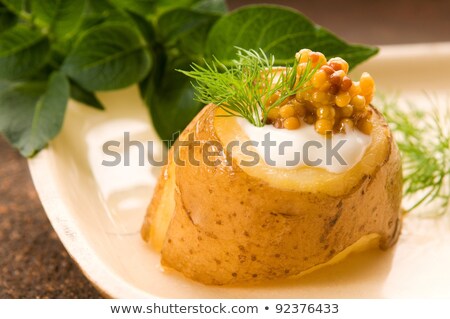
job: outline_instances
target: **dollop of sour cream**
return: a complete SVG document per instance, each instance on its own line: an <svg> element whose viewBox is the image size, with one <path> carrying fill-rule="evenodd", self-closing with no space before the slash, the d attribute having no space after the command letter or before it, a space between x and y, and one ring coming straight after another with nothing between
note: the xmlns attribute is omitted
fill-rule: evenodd
<svg viewBox="0 0 450 319"><path fill-rule="evenodd" d="M363 133L356 129L347 129L345 133L333 134L330 138L316 132L313 125L302 123L301 127L294 130L280 129L276 128L272 125L266 125L262 127L256 127L243 118L237 118L236 120L251 142L251 146L266 163L268 165L280 168L291 169L303 166L318 167L333 173L342 173L351 168L360 161L371 142L371 136Z"/></svg>

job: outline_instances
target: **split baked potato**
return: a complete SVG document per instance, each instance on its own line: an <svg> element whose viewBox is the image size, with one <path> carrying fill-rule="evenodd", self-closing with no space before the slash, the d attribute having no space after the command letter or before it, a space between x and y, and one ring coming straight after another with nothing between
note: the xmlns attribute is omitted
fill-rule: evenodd
<svg viewBox="0 0 450 319"><path fill-rule="evenodd" d="M402 173L399 152L383 116L373 107L371 141L361 161L343 173L338 174L314 167L302 167L286 170L260 163L251 167L238 165L244 155L238 151L228 154L224 146L235 138L242 141L247 138L234 117L220 117L221 108L211 104L203 109L184 131L177 142L193 140L200 142L200 146L170 149L168 164L163 170L142 227L142 237L161 253L162 265L176 270L194 280L207 284L221 285L296 276L335 259L343 252L361 239L377 237L380 248L385 249L393 245L398 238L401 226ZM218 150L210 161L219 159L220 165L206 165L202 159L204 146ZM187 160L191 151L201 164L196 165ZM184 166L177 163L185 160Z"/></svg>

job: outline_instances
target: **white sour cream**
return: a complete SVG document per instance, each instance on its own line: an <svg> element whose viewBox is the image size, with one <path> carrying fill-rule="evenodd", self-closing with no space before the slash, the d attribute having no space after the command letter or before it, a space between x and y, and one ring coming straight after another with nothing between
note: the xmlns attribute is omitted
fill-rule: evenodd
<svg viewBox="0 0 450 319"><path fill-rule="evenodd" d="M268 165L281 168L292 169L302 166L306 166L322 168L333 173L340 173L344 172L352 167L361 160L367 148L371 142L371 136L365 134L355 129L347 129L347 133L343 134L333 134L330 139L316 132L313 125L303 123L299 129L294 130L278 129L271 125L266 125L263 127L256 127L243 118L237 118L236 120L248 137L257 153Z"/></svg>

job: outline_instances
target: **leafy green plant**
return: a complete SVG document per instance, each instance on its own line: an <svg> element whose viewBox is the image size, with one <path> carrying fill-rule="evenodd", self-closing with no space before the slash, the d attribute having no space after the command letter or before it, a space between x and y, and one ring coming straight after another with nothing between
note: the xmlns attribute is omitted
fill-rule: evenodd
<svg viewBox="0 0 450 319"><path fill-rule="evenodd" d="M328 31L314 24L297 11L277 6L248 6L227 14L225 0L0 0L0 132L25 156L32 156L57 135L61 128L68 99L72 98L100 110L104 108L94 92L124 88L133 84L139 84L141 95L148 106L155 127L162 139L170 139L174 133L183 129L204 105L194 100L194 91L187 76L174 70L187 70L192 62L201 66L215 57L225 65L230 67L236 56L235 46L248 50L261 48L265 54L276 56L274 64L284 66L292 62L291 56L303 47L324 52L327 57L342 56L353 66L376 54L377 48L347 44Z"/></svg>

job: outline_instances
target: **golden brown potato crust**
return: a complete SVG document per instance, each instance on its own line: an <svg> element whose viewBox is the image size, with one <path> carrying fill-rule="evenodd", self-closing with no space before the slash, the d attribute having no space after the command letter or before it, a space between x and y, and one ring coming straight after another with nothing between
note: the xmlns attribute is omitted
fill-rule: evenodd
<svg viewBox="0 0 450 319"><path fill-rule="evenodd" d="M326 262L365 235L376 233L380 235L380 247L386 249L396 242L401 226L401 211L400 206L402 189L401 162L397 148L383 119L391 148L384 161L370 175L365 175L349 193L342 196L334 197L320 191L314 193L283 190L271 187L264 180L249 176L233 161L232 166L222 165L215 167L203 165L176 166L175 208L161 249L162 265L179 271L188 277L200 282L219 285L294 276L312 267ZM211 140L221 142L214 128L214 105L206 107L188 127L181 138L190 133L203 144ZM165 181L161 178L144 224L142 234L147 241L153 213L158 204ZM181 148L180 158L187 158L187 148ZM195 157L201 159L201 147L197 147ZM374 116L382 119L376 110ZM222 154L219 159L224 160L226 155Z"/></svg>

